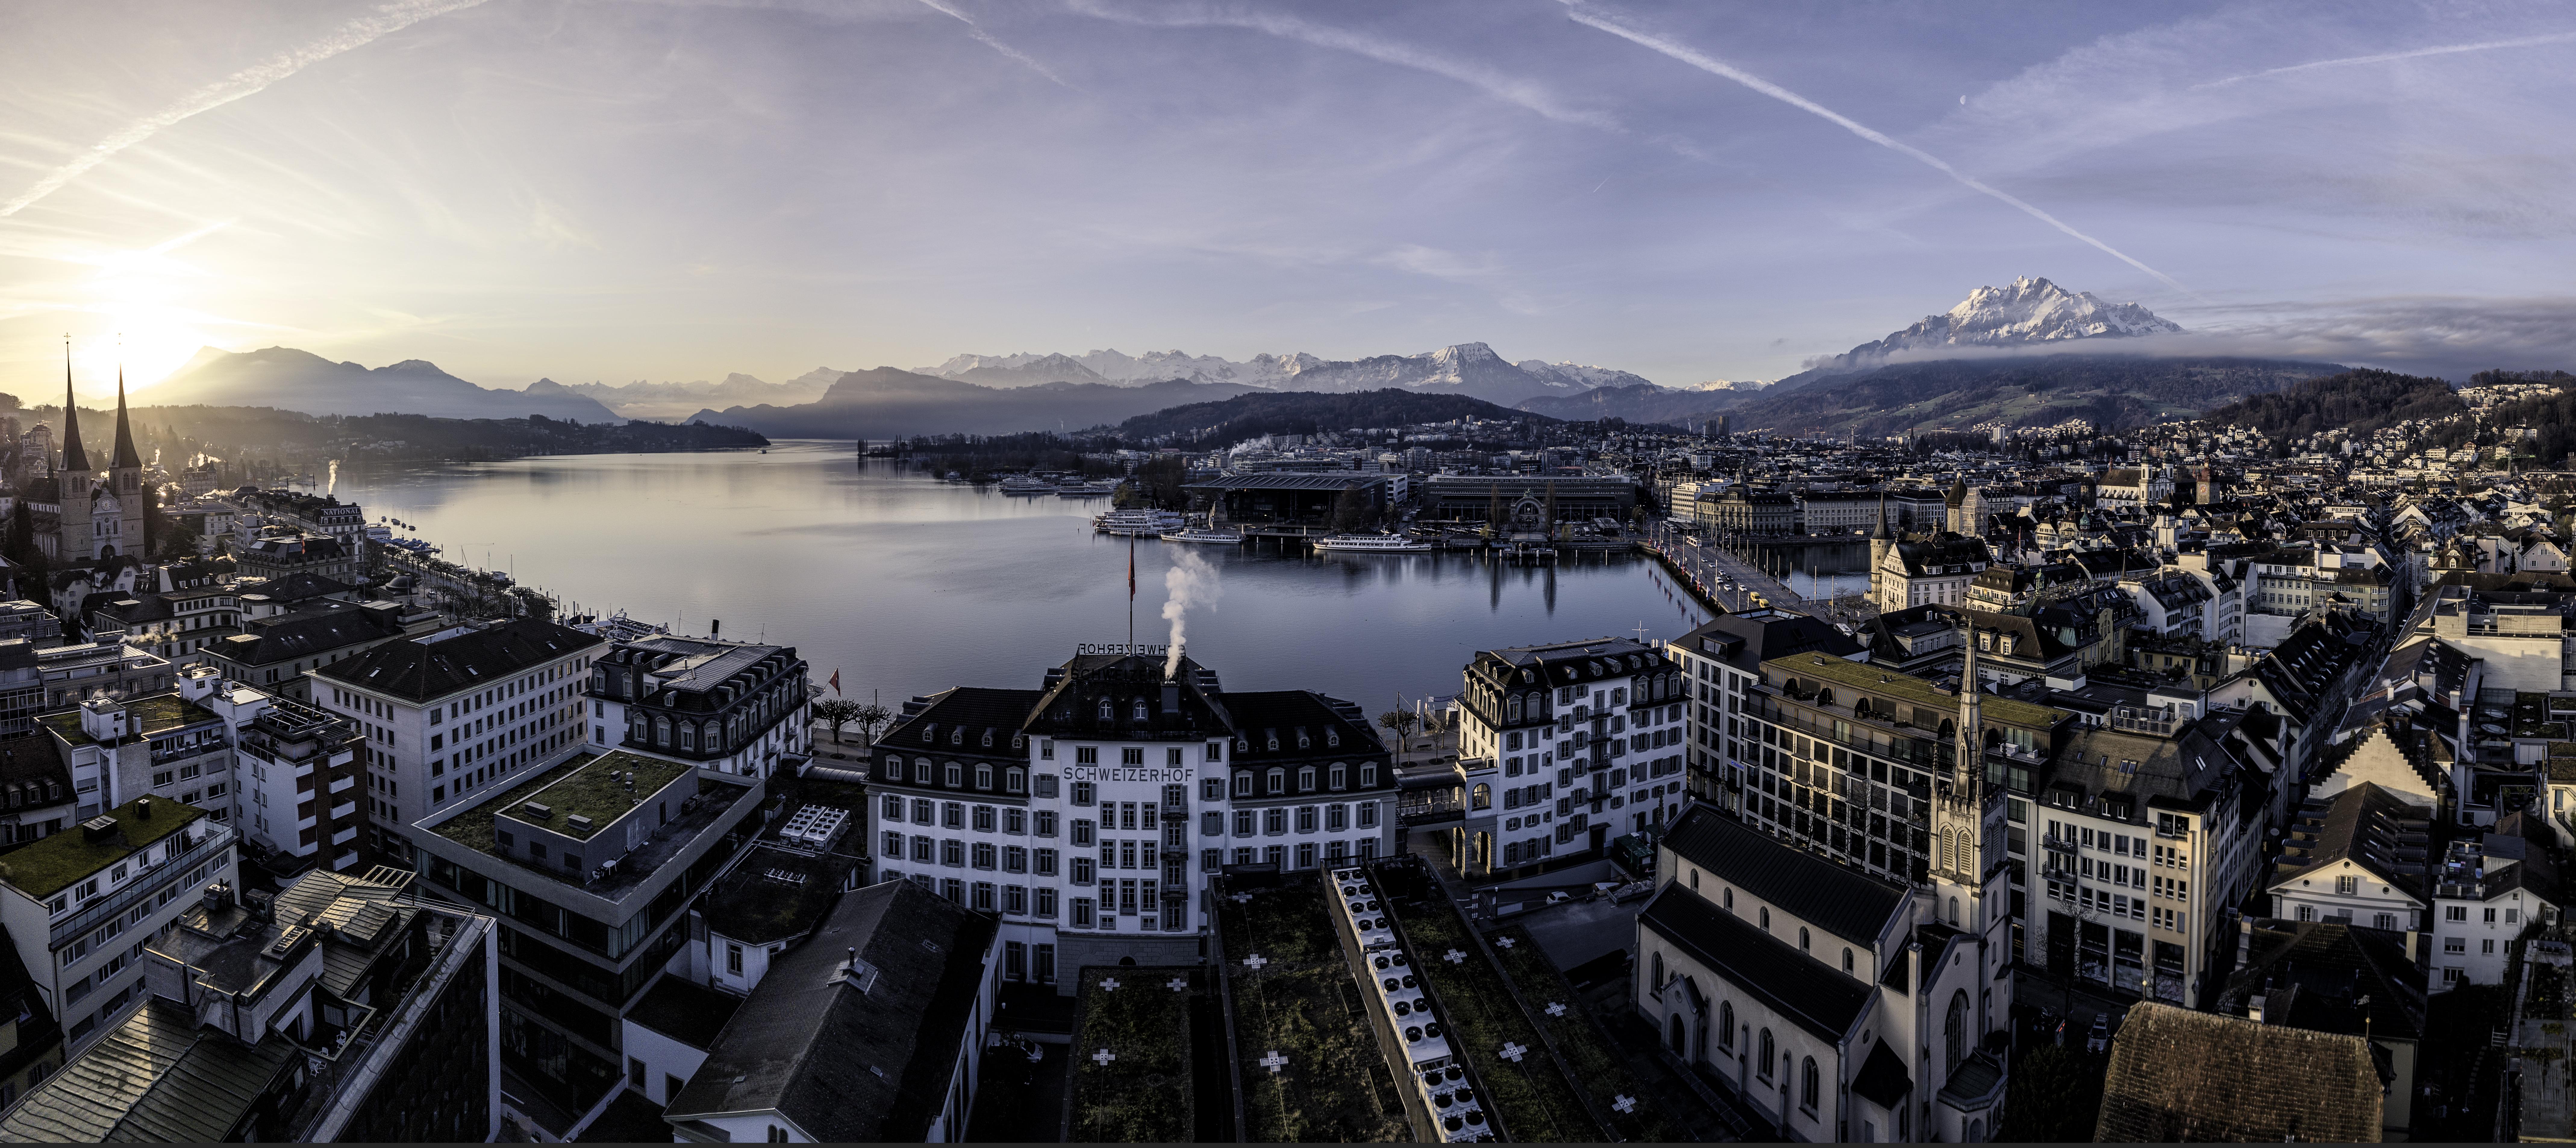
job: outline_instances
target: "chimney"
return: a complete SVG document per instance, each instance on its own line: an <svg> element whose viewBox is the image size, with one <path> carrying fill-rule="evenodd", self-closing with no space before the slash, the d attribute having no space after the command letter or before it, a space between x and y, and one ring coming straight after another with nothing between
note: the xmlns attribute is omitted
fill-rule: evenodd
<svg viewBox="0 0 2576 1148"><path fill-rule="evenodd" d="M220 880L207 886L202 895L204 909L211 915L231 903L231 890L228 884Z"/></svg>
<svg viewBox="0 0 2576 1148"><path fill-rule="evenodd" d="M713 619L711 623L710 637L716 637L720 636L721 628L721 619Z"/></svg>
<svg viewBox="0 0 2576 1148"><path fill-rule="evenodd" d="M148 795L137 797L134 805L135 815L138 820L148 821L151 817L153 799Z"/></svg>
<svg viewBox="0 0 2576 1148"><path fill-rule="evenodd" d="M1180 690L1177 681L1167 678L1162 686L1162 711L1168 715L1177 713L1180 705Z"/></svg>

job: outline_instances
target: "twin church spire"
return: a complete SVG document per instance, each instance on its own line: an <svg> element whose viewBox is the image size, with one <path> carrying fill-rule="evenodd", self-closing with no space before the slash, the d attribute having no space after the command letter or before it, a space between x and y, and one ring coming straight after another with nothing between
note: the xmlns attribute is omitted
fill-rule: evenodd
<svg viewBox="0 0 2576 1148"><path fill-rule="evenodd" d="M65 411L61 470L87 471L92 469L79 432L77 405L74 398L69 336L66 336ZM121 362L118 369L118 397L111 470L139 470L142 464L131 433Z"/></svg>

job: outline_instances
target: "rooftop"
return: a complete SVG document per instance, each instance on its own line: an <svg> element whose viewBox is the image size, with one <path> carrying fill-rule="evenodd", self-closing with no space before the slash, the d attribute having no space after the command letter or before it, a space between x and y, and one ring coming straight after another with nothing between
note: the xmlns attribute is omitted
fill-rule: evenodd
<svg viewBox="0 0 2576 1148"><path fill-rule="evenodd" d="M693 771L692 766L617 750L595 758L559 776L523 802L547 806L554 818L542 823L550 831L582 841L634 807L637 802L656 793L676 779ZM522 820L529 817L519 802L493 810ZM588 827L575 827L570 819L577 816L589 819ZM630 785L622 775L632 772L635 780Z"/></svg>
<svg viewBox="0 0 2576 1148"><path fill-rule="evenodd" d="M168 799L144 797L101 815L113 821L113 831L93 838L86 822L21 847L0 858L0 880L41 901L76 882L146 848L205 816L204 810Z"/></svg>
<svg viewBox="0 0 2576 1148"><path fill-rule="evenodd" d="M1945 716L1957 710L1961 698L1953 691L1942 690L1924 679L1862 663L1813 653L1773 659L1763 665L1785 678L1813 679L1896 698L1919 706L1941 710ZM1992 694L1980 695L1980 710L1986 720L2042 730L2049 729L2068 715L2063 711Z"/></svg>
<svg viewBox="0 0 2576 1148"><path fill-rule="evenodd" d="M174 692L149 696L125 702L123 709L133 723L137 738L145 738L202 723L216 723L222 720L218 715L182 698ZM76 746L98 744L82 727L82 714L77 709L39 716L39 720L60 735L68 743Z"/></svg>
<svg viewBox="0 0 2576 1148"><path fill-rule="evenodd" d="M521 861L497 847L493 817L533 799L535 795L601 758L583 752L484 801L459 809L440 821L419 823L439 837L523 870L538 873L607 901L618 901L644 884L660 867L717 822L744 795L755 791L759 783L739 784L700 776L697 807L673 818L666 830L653 835L644 845L623 855L613 873L584 883L578 875Z"/></svg>

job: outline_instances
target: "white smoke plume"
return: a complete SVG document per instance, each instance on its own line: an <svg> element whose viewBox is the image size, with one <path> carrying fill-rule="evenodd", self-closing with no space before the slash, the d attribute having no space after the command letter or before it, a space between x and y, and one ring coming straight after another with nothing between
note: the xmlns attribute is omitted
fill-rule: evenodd
<svg viewBox="0 0 2576 1148"><path fill-rule="evenodd" d="M1607 32L1825 119L1866 140L1906 155L1943 173L1961 185L2014 208L2149 275L2184 294L2195 294L2167 275L2052 216L2040 208L1967 175L1941 159L1870 128L1787 89L1674 41L1637 31L1575 6L1577 0L1568 0L1570 20Z"/></svg>
<svg viewBox="0 0 2576 1148"><path fill-rule="evenodd" d="M1194 606L1215 607L1222 595L1222 586L1216 569L1194 551L1184 550L1165 576L1167 599L1162 608L1162 615L1171 625L1165 674L1168 681L1176 676L1183 655L1186 612Z"/></svg>
<svg viewBox="0 0 2576 1148"><path fill-rule="evenodd" d="M478 5L486 0L397 0L321 39L286 52L200 88L172 104L127 126L91 147L0 206L0 218L9 217L58 190L119 153L188 118L254 94L318 62L365 45L381 37L431 18Z"/></svg>

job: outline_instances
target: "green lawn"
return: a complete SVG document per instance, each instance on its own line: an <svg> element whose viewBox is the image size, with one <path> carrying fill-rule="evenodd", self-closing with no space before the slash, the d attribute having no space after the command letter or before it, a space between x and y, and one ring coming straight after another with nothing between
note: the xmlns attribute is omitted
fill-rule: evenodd
<svg viewBox="0 0 2576 1148"><path fill-rule="evenodd" d="M1532 938L1516 925L1489 937L1506 975L1540 1014L1538 1019L1584 1088L1588 1089L1598 1110L1608 1114L1620 1139L1641 1142L1672 1142L1690 1138L1642 1088L1620 1056L1607 1045L1570 986ZM1635 1099L1633 1111L1621 1114L1614 1105L1620 1095ZM1546 1011L1549 1003L1562 1003L1567 1011L1561 1016L1550 1016Z"/></svg>
<svg viewBox="0 0 2576 1148"><path fill-rule="evenodd" d="M1077 1035L1070 1053L1074 1071L1072 1139L1078 1142L1167 1143L1195 1140L1191 1075L1190 992L1177 992L1166 986L1175 976L1186 977L1196 970L1140 967L1084 968L1077 1005ZM1094 1058L1104 1048L1115 1058L1104 1062Z"/></svg>
<svg viewBox="0 0 2576 1148"><path fill-rule="evenodd" d="M1367 1007L1340 947L1320 883L1251 892L1248 901L1220 900L1219 924L1229 967L1238 1062L1235 1068L1245 1104L1246 1136L1250 1142L1391 1142L1411 1139L1411 1131L1391 1073L1362 1008ZM1260 1062L1276 1051L1288 1062L1276 1074ZM1254 953L1263 959L1257 970L1243 964Z"/></svg>
<svg viewBox="0 0 2576 1148"><path fill-rule="evenodd" d="M1443 900L1416 902L1389 895L1384 901L1393 908L1416 963L1450 1026L1449 1038L1482 1082L1484 1106L1498 1114L1504 1131L1512 1141L1538 1143L1598 1142L1610 1139L1592 1120L1577 1092L1555 1065L1528 1018L1515 1002L1502 973L1484 958L1454 907ZM1500 1052L1508 1043L1528 1050L1518 1061L1506 1060ZM1460 962L1445 959L1452 950L1464 955Z"/></svg>

